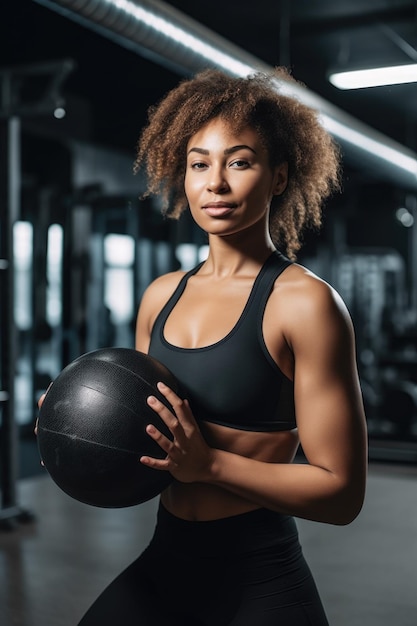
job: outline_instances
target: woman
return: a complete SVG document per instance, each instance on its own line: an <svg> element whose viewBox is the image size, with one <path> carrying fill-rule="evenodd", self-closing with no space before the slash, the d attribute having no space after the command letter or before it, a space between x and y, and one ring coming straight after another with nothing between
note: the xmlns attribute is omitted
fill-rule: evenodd
<svg viewBox="0 0 417 626"><path fill-rule="evenodd" d="M177 271L158 278L143 295L137 321L136 348L163 361L181 382L184 400L161 384L159 388L173 408L171 412L153 396L147 402L171 429L172 442L150 424L146 431L166 453L164 460L142 456L140 462L157 470L170 472L175 480L161 495L156 532L147 550L106 589L81 622L82 626L96 624L206 626L322 626L328 623L313 580L301 552L293 516L334 524L348 524L358 515L363 502L366 477L366 428L356 366L352 323L340 296L326 283L294 261L305 226L319 226L322 202L339 185L339 160L337 148L310 108L281 93L275 79L293 80L281 68L268 77L232 78L216 71L207 71L183 82L150 111L149 122L139 141L136 168L147 166L148 193L160 195L169 215L177 218L188 205L196 224L208 234L209 252L207 260L189 273ZM307 462L292 462L300 442Z"/></svg>

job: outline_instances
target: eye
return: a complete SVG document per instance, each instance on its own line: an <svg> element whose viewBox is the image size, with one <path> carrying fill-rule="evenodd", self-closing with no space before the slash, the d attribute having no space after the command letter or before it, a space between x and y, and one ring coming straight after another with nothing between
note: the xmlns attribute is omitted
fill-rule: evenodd
<svg viewBox="0 0 417 626"><path fill-rule="evenodd" d="M194 162L190 164L191 169L199 171L202 170L203 170L208 166L203 162Z"/></svg>
<svg viewBox="0 0 417 626"><path fill-rule="evenodd" d="M236 168L243 169L247 168L250 165L248 161L243 159L238 159L230 163L230 167Z"/></svg>

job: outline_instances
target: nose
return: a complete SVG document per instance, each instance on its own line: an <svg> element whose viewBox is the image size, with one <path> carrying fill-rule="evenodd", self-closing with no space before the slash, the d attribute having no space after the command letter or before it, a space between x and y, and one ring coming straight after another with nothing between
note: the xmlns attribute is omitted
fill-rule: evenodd
<svg viewBox="0 0 417 626"><path fill-rule="evenodd" d="M228 183L221 168L213 168L210 173L211 174L209 178L208 186L208 190L216 194L222 193L226 192L229 188Z"/></svg>

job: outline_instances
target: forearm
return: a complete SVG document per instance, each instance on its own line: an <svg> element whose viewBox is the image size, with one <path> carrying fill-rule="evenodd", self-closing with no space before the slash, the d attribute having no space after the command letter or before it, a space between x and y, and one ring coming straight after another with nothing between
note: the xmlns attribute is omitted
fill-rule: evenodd
<svg viewBox="0 0 417 626"><path fill-rule="evenodd" d="M174 413L154 396L148 397L148 404L158 413L172 433L173 439L169 439L154 427L148 424L147 431L167 455L163 460L145 456L140 459L145 465L161 470L170 471L175 479L183 483L203 482L219 486L260 506L299 517L332 524L346 524L353 520L359 512L363 502L366 474L366 446L365 431L362 419L339 420L336 428L332 419L317 422L314 429L308 424L302 428L304 439L300 436L306 456L310 464L268 463L220 449L209 447L195 421L188 402L179 398L173 391L159 383L158 388L165 396L174 409Z"/></svg>
<svg viewBox="0 0 417 626"><path fill-rule="evenodd" d="M351 522L359 512L363 498L362 480L359 471L357 479L349 482L343 480L335 473L321 467L308 464L287 464L265 463L221 450L214 450L209 472L206 478L206 482L220 486L261 506L298 517L331 524L346 524Z"/></svg>

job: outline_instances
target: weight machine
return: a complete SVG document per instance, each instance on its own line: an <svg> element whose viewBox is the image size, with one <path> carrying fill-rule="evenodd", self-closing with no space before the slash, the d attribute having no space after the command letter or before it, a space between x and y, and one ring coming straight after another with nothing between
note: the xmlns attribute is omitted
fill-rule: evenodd
<svg viewBox="0 0 417 626"><path fill-rule="evenodd" d="M15 299L13 229L20 216L21 174L20 152L21 122L22 118L49 115L65 104L60 92L63 82L75 67L73 60L58 61L11 68L0 69L0 473L1 500L0 505L0 526L7 529L14 528L18 522L27 522L33 520L33 515L18 505L16 488L18 476L18 430L15 417L15 388L17 345L17 336L14 318L14 303ZM36 83L35 97L31 97L30 87ZM39 84L43 82L44 88L39 91Z"/></svg>

